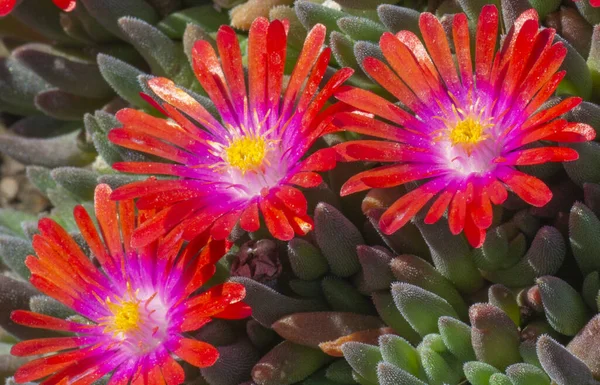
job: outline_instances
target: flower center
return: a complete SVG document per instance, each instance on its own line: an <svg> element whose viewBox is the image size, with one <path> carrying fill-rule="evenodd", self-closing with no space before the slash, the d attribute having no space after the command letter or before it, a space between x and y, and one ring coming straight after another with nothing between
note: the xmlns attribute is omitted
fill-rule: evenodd
<svg viewBox="0 0 600 385"><path fill-rule="evenodd" d="M483 133L485 127L479 121L469 117L458 122L451 130L449 136L453 146L458 145L462 145L466 147L469 147L478 143L487 138Z"/></svg>
<svg viewBox="0 0 600 385"><path fill-rule="evenodd" d="M119 332L126 333L135 329L139 328L140 315L138 303L130 301L125 301L120 304L109 304L109 308L114 315L114 320L113 320L115 332Z"/></svg>
<svg viewBox="0 0 600 385"><path fill-rule="evenodd" d="M133 355L153 350L167 338L169 325L168 308L156 294L140 294L139 290L134 290L128 285L127 292L120 298L113 299L107 298L104 302L110 314L101 318L99 325L104 327L104 333L111 334L114 339L114 343L122 348L128 349Z"/></svg>
<svg viewBox="0 0 600 385"><path fill-rule="evenodd" d="M262 164L267 152L267 142L261 137L257 137L245 136L247 137L238 138L232 141L230 145L225 150L226 161L229 165L238 169L244 174L246 172L258 169Z"/></svg>
<svg viewBox="0 0 600 385"><path fill-rule="evenodd" d="M106 304L113 316L108 318L105 323L105 332L112 332L115 336L120 334L124 335L135 330L138 330L140 326L141 316L140 318L139 300L131 301L124 301L122 300L114 303L107 299Z"/></svg>

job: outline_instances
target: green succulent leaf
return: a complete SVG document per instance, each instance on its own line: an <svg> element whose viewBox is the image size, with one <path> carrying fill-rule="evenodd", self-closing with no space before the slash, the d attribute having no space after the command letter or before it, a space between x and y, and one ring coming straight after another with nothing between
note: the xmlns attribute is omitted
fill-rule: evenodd
<svg viewBox="0 0 600 385"><path fill-rule="evenodd" d="M510 366L506 369L506 373L514 385L550 385L550 380L546 374L540 369L532 365L522 363L518 363Z"/></svg>
<svg viewBox="0 0 600 385"><path fill-rule="evenodd" d="M465 375L468 381L473 385L489 385L491 376L497 373L501 372L493 366L483 362L475 361L471 361L464 364L463 369Z"/></svg>
<svg viewBox="0 0 600 385"><path fill-rule="evenodd" d="M131 65L123 61L105 54L99 54L97 58L98 66L102 75L105 80L117 94L130 103L138 107L144 107L148 104L141 98L140 93L142 90L137 79L139 75L143 75L144 73Z"/></svg>
<svg viewBox="0 0 600 385"><path fill-rule="evenodd" d="M438 333L438 319L443 316L449 316L454 318L458 318L457 314L450 304L445 300L439 296L431 292L410 284L404 283L393 283L391 292L396 305L402 314L412 327L415 330L422 336L432 333Z"/></svg>
<svg viewBox="0 0 600 385"><path fill-rule="evenodd" d="M295 383L304 379L331 360L331 358L321 351L317 349L295 344L288 341L284 341L275 347L268 353L259 360L252 370L252 379L259 385L289 385Z"/></svg>
<svg viewBox="0 0 600 385"><path fill-rule="evenodd" d="M600 270L600 258L595 250L600 250L600 221L594 213L585 205L577 201L571 209L569 220L569 238L571 245L571 249L582 273L586 275L594 271Z"/></svg>
<svg viewBox="0 0 600 385"><path fill-rule="evenodd" d="M423 378L423 371L418 352L408 341L401 337L389 334L390 335L384 335L379 338L379 345L381 354L384 361L397 367L418 378L419 377Z"/></svg>
<svg viewBox="0 0 600 385"><path fill-rule="evenodd" d="M365 243L360 231L338 210L329 204L323 203L319 203L316 208L314 217L315 225L315 231L314 235L317 243L321 251L327 260L333 274L339 277L346 277L356 274L360 269L360 265L356 249L360 245Z"/></svg>
<svg viewBox="0 0 600 385"><path fill-rule="evenodd" d="M294 238L287 244L288 257L294 274L298 277L305 280L313 280L318 278L325 274L328 270L327 260L323 256L320 250L307 241L299 238Z"/></svg>
<svg viewBox="0 0 600 385"><path fill-rule="evenodd" d="M25 260L27 256L35 254L33 249L29 240L25 240L21 238L8 236L4 235L0 235L0 260L15 273L27 280L29 279L31 273L25 264Z"/></svg>
<svg viewBox="0 0 600 385"><path fill-rule="evenodd" d="M573 336L580 331L589 319L589 313L581 296L566 282L556 277L550 276L545 276L538 279L537 283L543 304L545 313L549 323L554 329L563 334Z"/></svg>
<svg viewBox="0 0 600 385"><path fill-rule="evenodd" d="M427 385L426 383L420 380L409 373L389 363L385 362L380 362L377 368L378 381L380 385L395 385L399 384L408 385Z"/></svg>
<svg viewBox="0 0 600 385"><path fill-rule="evenodd" d="M341 348L344 356L350 365L356 372L369 381L377 383L378 379L377 374L377 365L382 359L382 355L378 347L359 342L345 342Z"/></svg>
<svg viewBox="0 0 600 385"><path fill-rule="evenodd" d="M443 316L438 319L438 327L442 338L448 350L462 362L472 361L475 360L475 354L472 346L471 327L468 325L454 318Z"/></svg>

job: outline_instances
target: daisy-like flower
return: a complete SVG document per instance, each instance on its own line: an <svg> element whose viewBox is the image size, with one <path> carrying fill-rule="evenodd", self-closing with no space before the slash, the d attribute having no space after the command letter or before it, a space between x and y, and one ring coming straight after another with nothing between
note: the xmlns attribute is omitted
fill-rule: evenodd
<svg viewBox="0 0 600 385"><path fill-rule="evenodd" d="M15 380L20 383L44 379L43 385L71 383L90 384L113 371L109 385L147 383L175 385L184 382L184 371L173 355L197 367L211 366L219 357L218 351L210 344L185 337L183 333L196 330L215 318L233 319L246 318L250 313L249 307L241 301L245 295L245 287L236 283L225 283L198 294L193 293L214 274L216 261L224 254L228 246L226 242L202 238L194 239L181 251L183 240L177 235L164 238L143 248L130 248L130 238L137 225L146 221L154 213L142 210L136 217L133 201L113 202L110 198L111 189L106 185L98 185L95 195L95 210L100 233L83 207L76 207L74 216L82 235L101 268L88 258L67 232L51 219L42 219L39 223L40 234L34 236L33 247L37 255L27 257L26 264L31 271L31 283L42 292L58 300L86 318L88 322L60 319L32 312L19 310L12 313L11 319L18 324L74 334L67 336L23 341L13 347L11 353L16 356L46 355L22 365L15 375Z"/></svg>
<svg viewBox="0 0 600 385"><path fill-rule="evenodd" d="M14 8L17 4L18 0L0 0L0 17L8 15ZM66 12L72 11L76 6L76 0L52 0L55 5L61 9ZM42 1L48 1L44 0Z"/></svg>
<svg viewBox="0 0 600 385"><path fill-rule="evenodd" d="M271 234L278 239L289 240L296 234L305 234L312 229L313 223L307 212L307 202L302 192L294 186L309 188L319 185L323 180L317 172L332 169L335 165L336 152L329 148L318 151L304 159L307 152L329 125L330 117L322 108L335 91L353 72L348 68L337 71L319 91L331 54L329 47L321 51L326 34L324 25L317 25L310 31L288 82L284 87L284 67L286 60L287 26L281 22L258 18L252 23L248 39L248 81L242 65L242 53L234 30L228 26L221 26L216 38L220 60L208 41L196 41L193 50L193 67L197 78L216 106L221 118L217 120L197 101L167 78L154 78L148 82L149 87L165 103L154 105L172 120L159 119L132 109L121 110L116 116L124 127L110 131L109 139L118 145L163 158L174 163L128 162L113 164L115 170L141 174L162 174L178 177L170 180L149 180L132 183L115 190L112 199L138 198L137 207L157 209L158 214L133 233L133 244L141 246L174 229L183 228L187 238L208 230L215 239L226 238L238 220L242 229L255 232L260 226L259 211Z"/></svg>
<svg viewBox="0 0 600 385"><path fill-rule="evenodd" d="M384 233L392 234L413 218L428 202L432 201L424 220L428 224L437 222L447 210L450 231L456 235L464 231L471 245L478 247L483 243L486 231L492 223L492 204L502 204L509 190L533 206L544 206L552 197L551 191L541 180L517 170L516 166L575 160L579 154L569 147L558 147L551 142L568 142L587 141L595 138L595 131L586 124L568 122L559 116L580 104L581 98L570 97L550 108L540 108L554 92L566 72L557 72L567 52L561 43L553 44L555 30L539 28L537 13L531 9L520 16L496 53L498 30L498 11L494 5L483 7L477 26L475 41L475 68L472 63L468 22L464 13L454 16L452 30L454 57L441 23L430 13L422 14L419 22L424 44L412 32L386 33L381 37L380 46L389 65L371 56L364 61L364 68L372 77L404 105L405 109L364 90L345 87L336 94L338 99L366 113L341 112L334 120L334 126L387 140L364 140L345 142L336 147L342 161L370 161L392 163L354 175L342 188L342 196L372 188L386 188L414 181L423 181L420 186L401 197L386 210L380 219L380 227Z"/></svg>

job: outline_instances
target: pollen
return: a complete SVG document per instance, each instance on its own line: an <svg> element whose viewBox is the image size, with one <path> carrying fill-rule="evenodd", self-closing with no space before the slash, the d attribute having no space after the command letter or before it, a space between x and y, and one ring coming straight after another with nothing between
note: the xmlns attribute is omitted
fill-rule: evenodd
<svg viewBox="0 0 600 385"><path fill-rule="evenodd" d="M111 317L107 317L103 323L105 327L105 332L113 332L115 335L120 334L126 334L131 331L139 329L140 325L140 316L139 301L123 301L116 303L107 300L106 305L113 315Z"/></svg>
<svg viewBox="0 0 600 385"><path fill-rule="evenodd" d="M256 170L262 166L267 150L267 142L261 137L245 136L245 137L234 139L225 150L225 161L231 166L240 170L243 174L247 172Z"/></svg>
<svg viewBox="0 0 600 385"><path fill-rule="evenodd" d="M458 122L451 130L449 136L452 145L461 145L469 147L478 143L486 138L484 134L485 126L475 119L469 117Z"/></svg>

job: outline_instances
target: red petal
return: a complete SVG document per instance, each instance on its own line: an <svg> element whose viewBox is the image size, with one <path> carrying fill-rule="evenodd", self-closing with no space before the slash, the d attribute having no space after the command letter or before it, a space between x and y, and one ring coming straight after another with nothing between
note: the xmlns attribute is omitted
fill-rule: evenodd
<svg viewBox="0 0 600 385"><path fill-rule="evenodd" d="M64 11L69 12L73 10L76 6L77 5L76 0L53 0L53 3Z"/></svg>
<svg viewBox="0 0 600 385"><path fill-rule="evenodd" d="M454 189L448 189L442 192L439 196L434 202L430 208L424 220L424 223L429 224L433 224L437 222L443 215L447 209L455 193Z"/></svg>
<svg viewBox="0 0 600 385"><path fill-rule="evenodd" d="M493 5L487 5L482 8L477 25L476 40L476 53L475 64L477 85L483 84L488 82L490 77L492 63L496 46L498 30L498 9Z"/></svg>
<svg viewBox="0 0 600 385"><path fill-rule="evenodd" d="M405 105L415 112L422 111L426 108L423 104L405 84L389 67L378 59L373 57L366 57L363 62L363 67L368 74L378 83L387 90L395 97Z"/></svg>
<svg viewBox="0 0 600 385"><path fill-rule="evenodd" d="M488 192L490 199L494 204L499 205L503 203L507 199L508 195L506 188L498 180L494 180L488 188Z"/></svg>
<svg viewBox="0 0 600 385"><path fill-rule="evenodd" d="M414 181L444 174L447 170L436 168L436 165L426 164L411 163L409 164L397 164L379 167L359 173L351 177L342 187L340 194L344 196L371 188L385 188L397 186L412 181Z"/></svg>
<svg viewBox="0 0 600 385"><path fill-rule="evenodd" d="M268 230L275 238L286 241L292 239L296 233L288 221L284 211L276 207L268 198L260 199L260 208L262 213Z"/></svg>
<svg viewBox="0 0 600 385"><path fill-rule="evenodd" d="M235 210L222 216L215 221L211 229L211 235L214 239L221 240L227 238L236 224L240 218L241 210Z"/></svg>
<svg viewBox="0 0 600 385"><path fill-rule="evenodd" d="M74 348L83 347L98 340L98 337L92 336L79 336L77 337L63 337L47 338L22 341L14 345L11 350L11 354L15 356L21 357L44 354Z"/></svg>
<svg viewBox="0 0 600 385"><path fill-rule="evenodd" d="M133 234L131 243L133 247L141 247L146 246L160 237L165 235L181 222L196 212L196 211L204 206L205 202L205 198L196 198L181 202L162 210L149 220L137 227Z"/></svg>
<svg viewBox="0 0 600 385"><path fill-rule="evenodd" d="M386 234L392 234L403 226L414 217L425 204L442 189L445 188L446 181L442 179L435 179L404 195L391 205L383 214L380 219L380 226L382 231Z"/></svg>
<svg viewBox="0 0 600 385"><path fill-rule="evenodd" d="M40 379L68 367L77 367L78 362L82 361L91 356L95 353L93 347L91 348L85 348L57 354L33 360L21 366L16 372L14 376L17 383L23 383Z"/></svg>
<svg viewBox="0 0 600 385"><path fill-rule="evenodd" d="M198 164L200 160L193 154L178 148L168 143L166 143L154 137L139 131L118 128L111 130L108 134L108 139L113 143L126 148L139 151L157 156L169 160L183 164Z"/></svg>
<svg viewBox="0 0 600 385"><path fill-rule="evenodd" d="M279 111L279 106L282 90L283 75L286 62L287 37L284 25L280 20L273 20L269 25L267 33L267 74L266 78L267 86L267 102L273 111ZM278 118L277 114L272 114L269 119L274 123ZM240 64L240 69L242 69Z"/></svg>
<svg viewBox="0 0 600 385"><path fill-rule="evenodd" d="M596 136L596 132L593 127L587 124L581 123L568 123L566 127L562 129L562 131L545 137L546 140L561 142L584 142L593 140Z"/></svg>
<svg viewBox="0 0 600 385"><path fill-rule="evenodd" d="M17 0L0 0L0 16L5 16L9 14L12 11L16 4Z"/></svg>
<svg viewBox="0 0 600 385"><path fill-rule="evenodd" d="M320 57L319 53L326 37L326 28L321 24L316 24L309 32L305 40L303 48L294 68L284 95L283 104L281 111L281 116L288 117L295 105L300 89L305 82L313 64Z"/></svg>
<svg viewBox="0 0 600 385"><path fill-rule="evenodd" d="M460 233L464 229L465 223L466 213L467 199L467 195L464 189L459 189L454 196L450 206L450 210L448 216L448 220L449 228L452 234L456 235Z"/></svg>
<svg viewBox="0 0 600 385"><path fill-rule="evenodd" d="M581 103L582 99L578 97L571 97L562 101L558 104L550 108L542 110L528 119L522 127L522 130L526 130L530 128L547 122L562 115L563 114L571 110Z"/></svg>
<svg viewBox="0 0 600 385"><path fill-rule="evenodd" d="M339 88L335 95L337 99L356 108L376 115L395 123L409 128L416 131L427 131L427 127L412 115L385 99L369 91L351 87L344 86Z"/></svg>
<svg viewBox="0 0 600 385"><path fill-rule="evenodd" d="M190 364L200 368L203 368L211 366L216 362L219 356L219 353L215 347L207 343L201 341L184 338L167 343L167 348L179 357Z"/></svg>
<svg viewBox="0 0 600 385"><path fill-rule="evenodd" d="M207 93L222 117L224 122L229 124L244 123L238 121L236 112L234 110L228 92L226 80L218 58L213 48L208 41L203 40L199 40L194 43L192 54L192 62L195 75L203 88ZM226 131L222 130L222 126L217 124L213 124L222 134L226 134ZM204 111L201 111L204 119ZM250 94L252 97L252 87ZM182 109L186 113L187 111Z"/></svg>
<svg viewBox="0 0 600 385"><path fill-rule="evenodd" d="M349 78L353 75L354 70L350 68L343 68L339 70L331 77L312 101L303 116L300 124L303 126L302 134L306 134L313 126L312 122L316 117L319 112L333 95L338 88Z"/></svg>
<svg viewBox="0 0 600 385"><path fill-rule="evenodd" d="M470 89L473 83L473 74L470 43L470 35L467 17L465 14L460 13L455 15L453 21L453 38L458 64L460 70L463 87L466 89Z"/></svg>
<svg viewBox="0 0 600 385"><path fill-rule="evenodd" d="M434 86L434 89L441 89L439 82L435 77L437 73L431 73L427 68L427 73L425 73L422 66L417 60L413 51L406 43L402 42L395 36L389 32L385 32L380 39L380 47L385 57L391 66L398 75L412 90L423 104L427 104L437 96L442 96L435 93L430 86Z"/></svg>
<svg viewBox="0 0 600 385"><path fill-rule="evenodd" d="M333 169L336 165L336 159L337 155L335 150L332 148L326 148L317 151L309 156L303 161L298 169L300 171L327 171Z"/></svg>
<svg viewBox="0 0 600 385"><path fill-rule="evenodd" d="M430 13L422 13L419 20L419 24L425 44L433 61L446 85L453 93L458 91L460 83L458 77L444 28L435 16Z"/></svg>
<svg viewBox="0 0 600 385"><path fill-rule="evenodd" d="M486 230L481 228L476 225L471 215L468 215L466 219L464 232L466 237L468 241L474 248L478 248L482 246L485 240Z"/></svg>
<svg viewBox="0 0 600 385"><path fill-rule="evenodd" d="M123 255L123 250L120 231L119 221L117 215L117 203L109 198L112 192L111 188L105 184L99 184L95 190L94 203L96 218L99 224L103 238L111 256L117 259Z"/></svg>
<svg viewBox="0 0 600 385"><path fill-rule="evenodd" d="M535 148L514 152L505 157L507 165L529 165L542 164L548 162L560 162L577 160L580 157L576 150L564 147L542 147L538 148Z"/></svg>
<svg viewBox="0 0 600 385"><path fill-rule="evenodd" d="M267 105L267 86L268 76L267 72L268 64L267 36L269 27L269 21L263 17L259 17L253 21L249 32L247 53L248 59L249 95L250 110L255 112L260 117L264 116ZM205 60L203 57L199 56L198 60Z"/></svg>
<svg viewBox="0 0 600 385"><path fill-rule="evenodd" d="M228 306L244 299L246 292L245 288L242 284L233 282L226 282L216 286L201 294L188 299L185 305L188 312L189 311L200 311L200 313L195 313L196 316L205 317L209 317L224 310Z"/></svg>
<svg viewBox="0 0 600 385"><path fill-rule="evenodd" d="M180 364L176 362L174 358L170 354L166 354L163 362L159 364L164 380L167 385L178 385L182 384L185 380L185 373L183 369Z"/></svg>
<svg viewBox="0 0 600 385"><path fill-rule="evenodd" d="M74 210L74 218L83 237L93 254L104 268L109 272L113 272L114 262L98 233L94 224L91 218L83 206L76 206Z"/></svg>
<svg viewBox="0 0 600 385"><path fill-rule="evenodd" d="M242 61L242 55L236 33L231 27L224 25L219 28L217 33L216 40L225 78L231 95L231 100L234 104L238 117L244 116L244 108L247 108L247 100L245 78Z"/></svg>
<svg viewBox="0 0 600 385"><path fill-rule="evenodd" d="M323 182L322 178L319 174L312 172L299 172L290 178L287 183L296 185L302 187L306 188L310 188L318 186Z"/></svg>
<svg viewBox="0 0 600 385"><path fill-rule="evenodd" d="M529 103L525 111L526 116L532 115L540 107L545 103L554 92L566 74L566 71L563 70L556 73L552 77L535 96Z"/></svg>
<svg viewBox="0 0 600 385"><path fill-rule="evenodd" d="M249 305L243 302L239 302L232 304L227 307L222 311L212 316L215 318L228 319L234 320L247 318L252 315L252 310Z"/></svg>
<svg viewBox="0 0 600 385"><path fill-rule="evenodd" d="M490 227L492 223L493 219L493 215L491 202L487 190L487 186L482 186L475 189L472 203L469 206L470 215L475 226L479 228L484 230Z"/></svg>
<svg viewBox="0 0 600 385"><path fill-rule="evenodd" d="M303 193L299 190L293 187L283 185L275 191L275 196L280 200L281 204L291 211L297 215L305 215L307 211L307 202L305 197Z"/></svg>
<svg viewBox="0 0 600 385"><path fill-rule="evenodd" d="M533 206L542 207L550 201L552 197L552 193L545 183L539 179L510 168L500 168L497 173L497 176L514 192L522 199Z"/></svg>
<svg viewBox="0 0 600 385"><path fill-rule="evenodd" d="M371 140L360 140L356 141L351 141L338 144L334 148L339 157L342 161L355 161L360 160L365 161L388 162L411 161L417 161L422 162L435 160L434 156L430 151L416 147L405 145L395 142Z"/></svg>
<svg viewBox="0 0 600 385"><path fill-rule="evenodd" d="M335 115L333 122L333 124L340 127L341 129L367 135L398 142L413 142L417 141L421 138L409 132L400 127L383 122L365 114L353 112L342 112Z"/></svg>
<svg viewBox="0 0 600 385"><path fill-rule="evenodd" d="M240 218L240 227L246 231L253 232L257 231L260 227L260 222L258 208L258 203L254 199L243 212Z"/></svg>

